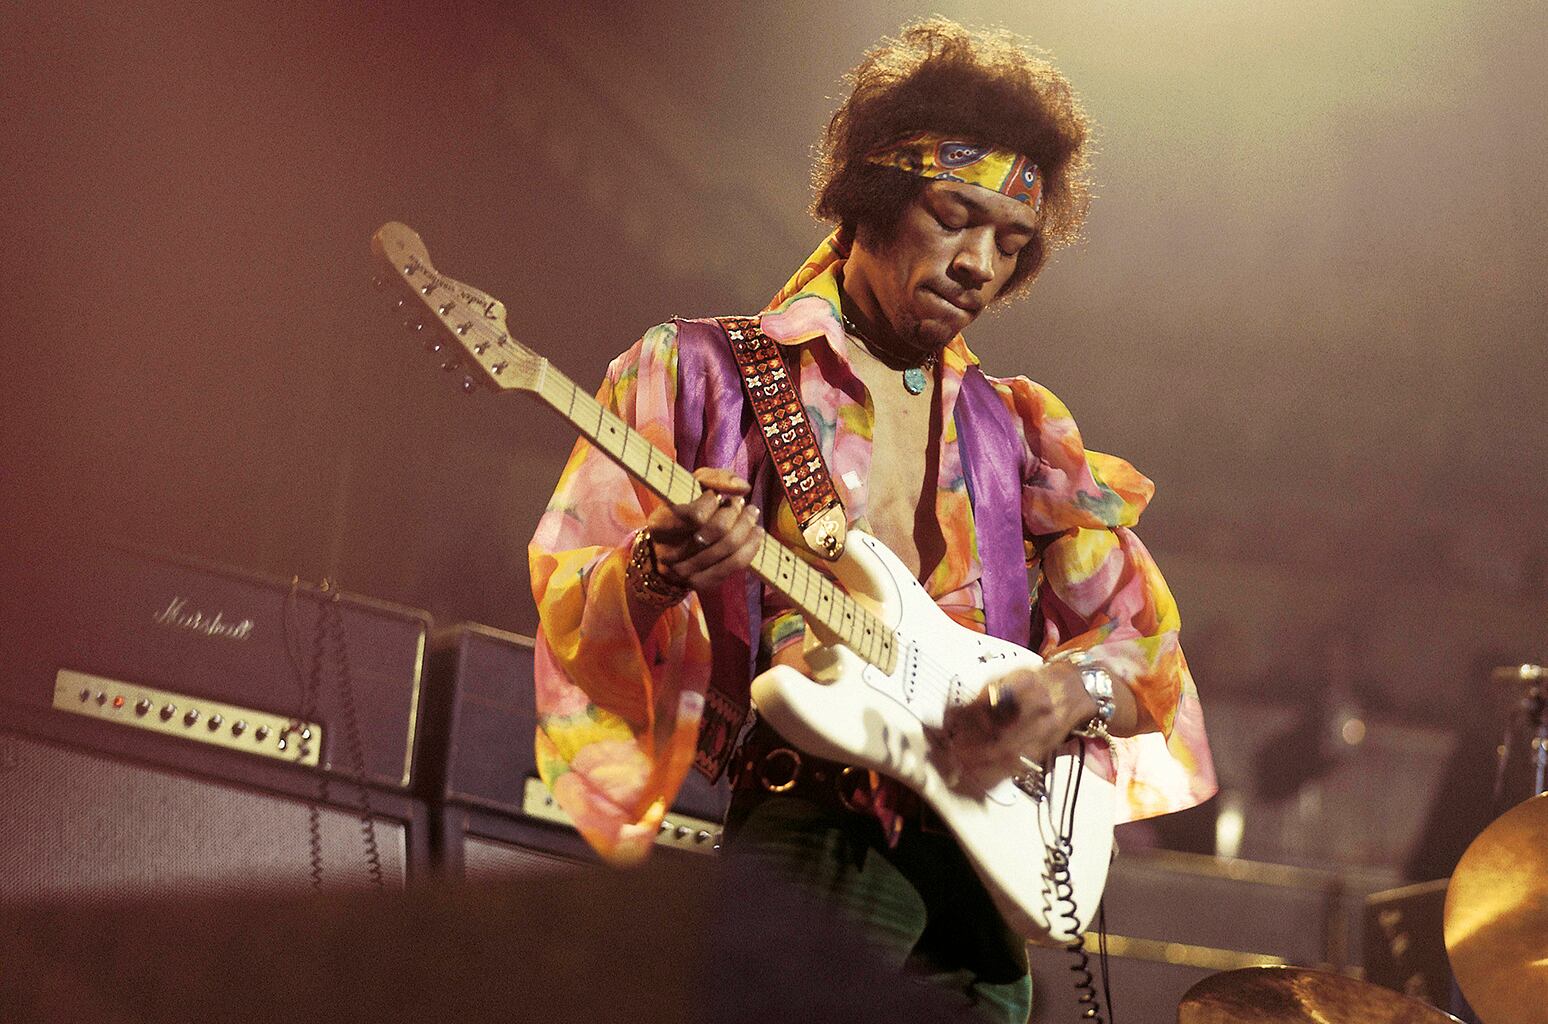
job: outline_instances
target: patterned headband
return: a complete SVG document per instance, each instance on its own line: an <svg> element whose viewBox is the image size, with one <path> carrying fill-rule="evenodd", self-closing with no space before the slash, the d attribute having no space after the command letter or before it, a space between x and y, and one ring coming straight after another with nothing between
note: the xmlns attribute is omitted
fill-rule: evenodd
<svg viewBox="0 0 1548 1024"><path fill-rule="evenodd" d="M1027 157L1007 149L960 141L935 133L921 132L887 145L871 153L866 159L869 163L892 167L930 179L960 182L977 185L1030 205L1035 212L1040 209L1042 198L1042 177L1037 166Z"/></svg>

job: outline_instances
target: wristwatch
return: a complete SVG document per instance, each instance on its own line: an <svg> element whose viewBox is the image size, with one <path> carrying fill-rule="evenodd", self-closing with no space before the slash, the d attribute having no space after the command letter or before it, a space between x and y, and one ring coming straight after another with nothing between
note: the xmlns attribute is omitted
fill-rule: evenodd
<svg viewBox="0 0 1548 1024"><path fill-rule="evenodd" d="M1097 709L1096 714L1084 724L1074 729L1072 734L1080 737L1110 741L1110 726L1116 711L1113 680L1109 672L1085 651L1075 651L1064 658L1077 668L1083 687L1096 703Z"/></svg>

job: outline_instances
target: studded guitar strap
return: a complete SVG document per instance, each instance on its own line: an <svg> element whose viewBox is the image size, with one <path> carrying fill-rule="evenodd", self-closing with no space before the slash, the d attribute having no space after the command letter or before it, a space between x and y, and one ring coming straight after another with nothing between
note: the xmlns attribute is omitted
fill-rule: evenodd
<svg viewBox="0 0 1548 1024"><path fill-rule="evenodd" d="M737 368L744 396L750 403L770 460L768 468L776 474L809 548L824 559L835 560L843 554L848 521L780 350L763 332L756 317L720 317L715 321L725 334ZM747 684L753 665L746 666L749 673L712 671L695 758L696 768L712 782L719 778L743 732L749 707ZM756 636L758 609L751 595L761 592L754 586L749 591L751 629Z"/></svg>
<svg viewBox="0 0 1548 1024"><path fill-rule="evenodd" d="M764 334L757 317L717 317L728 337L740 373L744 391L750 401L773 466L808 547L823 559L834 561L843 555L846 533L846 515L779 348Z"/></svg>

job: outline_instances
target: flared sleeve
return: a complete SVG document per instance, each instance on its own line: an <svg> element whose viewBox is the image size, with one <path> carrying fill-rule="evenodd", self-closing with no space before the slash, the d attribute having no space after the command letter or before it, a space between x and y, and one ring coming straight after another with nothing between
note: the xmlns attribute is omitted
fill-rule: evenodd
<svg viewBox="0 0 1548 1024"><path fill-rule="evenodd" d="M691 766L710 668L709 638L699 597L694 593L662 615L646 638L637 635L626 600L625 571L633 538L658 500L595 447L578 441L529 546L531 581L539 618L535 667L537 726L535 744L538 773L585 838L606 860L622 864L640 860L648 853L668 803ZM676 460L676 324L656 326L610 365L597 400Z"/></svg>
<svg viewBox="0 0 1548 1024"><path fill-rule="evenodd" d="M1160 731L1114 741L1111 752L1121 818L1132 820L1192 807L1215 793L1216 783L1197 692L1179 641L1180 617L1176 603L1156 563L1132 529L1154 494L1154 484L1122 459L1086 449L1069 410L1053 393L1022 377L996 382L1022 424L1026 443L1022 503L1029 566L1041 570L1035 600L1044 626L1040 653L1045 657L1083 649L1095 654L1128 684L1138 704Z"/></svg>

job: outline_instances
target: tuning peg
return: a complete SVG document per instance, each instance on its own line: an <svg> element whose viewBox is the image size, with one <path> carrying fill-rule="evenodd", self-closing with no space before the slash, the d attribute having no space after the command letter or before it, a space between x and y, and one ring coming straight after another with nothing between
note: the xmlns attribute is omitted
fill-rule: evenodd
<svg viewBox="0 0 1548 1024"><path fill-rule="evenodd" d="M464 393L471 394L479 389L479 382L471 376L465 376L461 383L461 389Z"/></svg>
<svg viewBox="0 0 1548 1024"><path fill-rule="evenodd" d="M443 362L441 365L441 370L448 372L454 372L461 369L460 361L454 358Z"/></svg>

